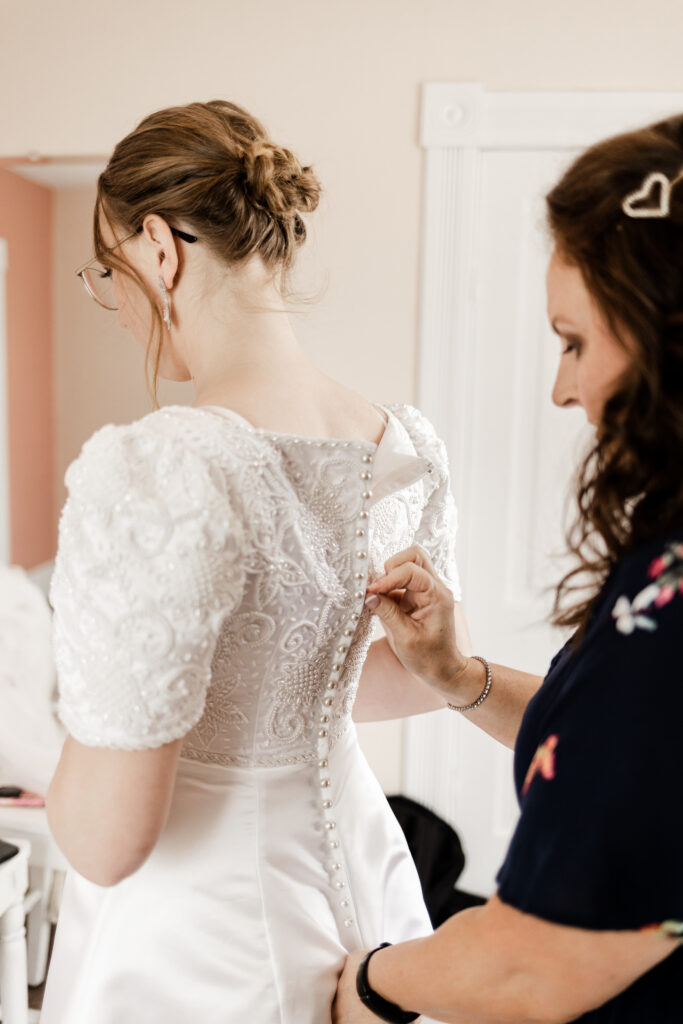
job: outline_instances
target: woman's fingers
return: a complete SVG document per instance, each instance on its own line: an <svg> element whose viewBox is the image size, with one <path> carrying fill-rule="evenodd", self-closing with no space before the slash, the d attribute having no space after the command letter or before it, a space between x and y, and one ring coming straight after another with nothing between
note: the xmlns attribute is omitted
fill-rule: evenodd
<svg viewBox="0 0 683 1024"><path fill-rule="evenodd" d="M365 602L367 607L381 620L385 628L397 644L403 643L415 628L409 614L404 613L394 599L381 595L370 595Z"/></svg>
<svg viewBox="0 0 683 1024"><path fill-rule="evenodd" d="M419 601L421 597L424 604L424 596L433 592L436 580L430 572L414 563L408 562L399 565L386 575L377 580L367 588L369 594L380 594L387 595L396 590L411 591L413 599Z"/></svg>
<svg viewBox="0 0 683 1024"><path fill-rule="evenodd" d="M436 577L436 571L432 561L426 550L419 545L414 545L393 556L385 562L385 573L389 573L402 564L407 562L411 562L424 569Z"/></svg>
<svg viewBox="0 0 683 1024"><path fill-rule="evenodd" d="M430 559L420 547L415 546L387 561L387 574L367 587L366 605L382 622L391 649L404 666L415 675L439 689L445 677L450 679L452 666L462 659L458 651L455 633L454 602L452 593L436 574Z"/></svg>
<svg viewBox="0 0 683 1024"><path fill-rule="evenodd" d="M415 600L410 591L396 591L389 595L397 604L400 610L409 615L418 610L420 606Z"/></svg>

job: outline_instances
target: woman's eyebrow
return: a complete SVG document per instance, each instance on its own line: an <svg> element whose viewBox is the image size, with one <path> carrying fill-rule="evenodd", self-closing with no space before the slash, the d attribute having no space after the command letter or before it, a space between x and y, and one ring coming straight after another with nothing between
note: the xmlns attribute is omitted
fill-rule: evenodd
<svg viewBox="0 0 683 1024"><path fill-rule="evenodd" d="M564 321L559 316L550 321L552 329L556 334L569 333L579 333L578 329L572 325L569 321ZM564 326L562 327L558 326L561 322Z"/></svg>

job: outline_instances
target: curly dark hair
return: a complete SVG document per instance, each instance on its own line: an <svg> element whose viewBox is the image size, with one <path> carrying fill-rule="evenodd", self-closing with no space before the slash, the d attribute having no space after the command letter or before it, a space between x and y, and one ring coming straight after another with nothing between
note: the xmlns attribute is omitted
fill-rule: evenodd
<svg viewBox="0 0 683 1024"><path fill-rule="evenodd" d="M683 114L601 142L579 156L546 198L548 221L559 256L579 269L586 286L614 336L633 358L617 392L606 403L594 446L581 465L577 481L578 513L566 536L570 551L579 562L557 586L552 621L557 625L574 627L581 638L598 593L611 569L628 551L683 524L683 180L671 189L669 217L640 219L629 218L622 210L623 198L639 189L648 174L661 171L672 182L683 170L683 119Z"/></svg>

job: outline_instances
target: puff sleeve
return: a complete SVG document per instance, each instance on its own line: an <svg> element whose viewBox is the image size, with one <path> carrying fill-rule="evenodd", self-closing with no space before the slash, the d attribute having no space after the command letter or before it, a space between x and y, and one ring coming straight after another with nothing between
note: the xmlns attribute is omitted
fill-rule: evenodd
<svg viewBox="0 0 683 1024"><path fill-rule="evenodd" d="M58 715L72 736L86 745L132 750L155 747L184 736L201 717L211 673L211 663L222 622L240 603L244 580L241 523L230 502L224 473L181 439L137 424L125 427L106 427L95 434L66 473L68 496L60 521L58 551L50 596L54 611L54 645L59 687Z"/></svg>
<svg viewBox="0 0 683 1024"><path fill-rule="evenodd" d="M428 459L433 467L429 477L427 499L414 540L428 552L438 574L452 592L456 601L462 600L462 592L456 558L456 538L458 526L458 511L451 489L448 456L445 443L437 434L431 422L418 410L410 406L390 407L399 417L408 431L419 455Z"/></svg>

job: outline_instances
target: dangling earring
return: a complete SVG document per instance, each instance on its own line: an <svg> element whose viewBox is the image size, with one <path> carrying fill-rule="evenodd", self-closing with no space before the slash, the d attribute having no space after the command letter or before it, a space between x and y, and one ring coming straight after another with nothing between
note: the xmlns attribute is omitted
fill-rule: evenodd
<svg viewBox="0 0 683 1024"><path fill-rule="evenodd" d="M170 302L170 298L162 276L160 274L158 279L160 291L161 290L163 301L163 320L169 330L171 329Z"/></svg>

